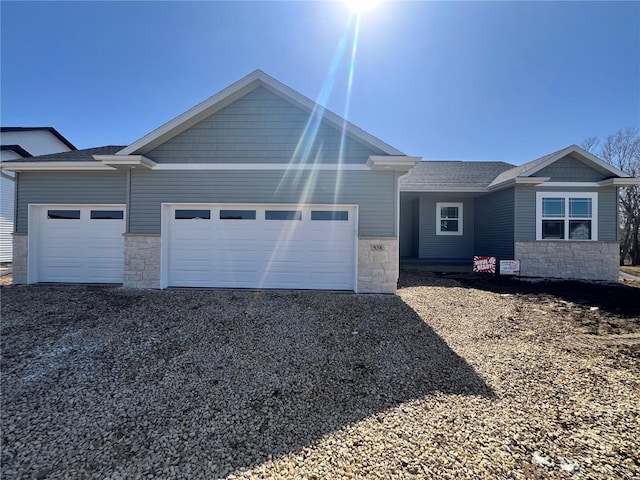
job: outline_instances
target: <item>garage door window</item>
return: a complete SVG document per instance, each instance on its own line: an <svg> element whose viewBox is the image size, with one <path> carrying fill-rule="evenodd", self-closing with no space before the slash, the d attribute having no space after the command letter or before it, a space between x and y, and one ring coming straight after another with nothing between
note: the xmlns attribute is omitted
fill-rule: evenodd
<svg viewBox="0 0 640 480"><path fill-rule="evenodd" d="M265 210L265 220L302 220L302 212L294 210Z"/></svg>
<svg viewBox="0 0 640 480"><path fill-rule="evenodd" d="M192 219L211 219L211 211L207 209L207 210L183 209L181 210L175 210L175 219L179 220Z"/></svg>
<svg viewBox="0 0 640 480"><path fill-rule="evenodd" d="M72 220L80 219L80 210L47 210L47 219L59 219Z"/></svg>
<svg viewBox="0 0 640 480"><path fill-rule="evenodd" d="M311 221L348 221L348 211L341 211L319 210L315 210L311 212Z"/></svg>
<svg viewBox="0 0 640 480"><path fill-rule="evenodd" d="M124 212L121 210L91 210L90 219L97 220L122 220L124 216Z"/></svg>
<svg viewBox="0 0 640 480"><path fill-rule="evenodd" d="M256 210L220 210L220 220L256 220Z"/></svg>

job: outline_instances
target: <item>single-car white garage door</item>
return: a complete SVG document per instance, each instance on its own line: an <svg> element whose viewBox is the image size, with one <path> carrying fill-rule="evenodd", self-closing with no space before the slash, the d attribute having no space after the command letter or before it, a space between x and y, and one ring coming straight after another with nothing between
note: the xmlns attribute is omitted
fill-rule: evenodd
<svg viewBox="0 0 640 480"><path fill-rule="evenodd" d="M31 282L97 283L123 283L124 254L125 206L60 206L56 205L44 206L30 206L29 274Z"/></svg>
<svg viewBox="0 0 640 480"><path fill-rule="evenodd" d="M163 231L166 286L214 287L354 290L356 261L357 211L356 206L234 205L166 205Z"/></svg>

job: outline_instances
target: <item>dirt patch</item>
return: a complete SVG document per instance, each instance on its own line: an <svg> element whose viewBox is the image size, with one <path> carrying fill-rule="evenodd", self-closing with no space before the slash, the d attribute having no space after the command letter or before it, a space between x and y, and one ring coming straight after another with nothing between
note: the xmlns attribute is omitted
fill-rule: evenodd
<svg viewBox="0 0 640 480"><path fill-rule="evenodd" d="M622 266L621 265L620 270L626 273L640 277L640 266Z"/></svg>
<svg viewBox="0 0 640 480"><path fill-rule="evenodd" d="M12 284L13 283L13 279L11 274L7 274L7 275L0 276L0 286L7 286Z"/></svg>
<svg viewBox="0 0 640 480"><path fill-rule="evenodd" d="M438 277L455 280L468 287L495 293L507 297L512 296L520 302L515 311L519 317L525 319L535 317L543 318L568 324L578 333L593 336L610 344L640 343L640 282L608 283L531 279L502 276L490 276L475 274L442 274ZM415 276L411 277L415 281L420 281Z"/></svg>

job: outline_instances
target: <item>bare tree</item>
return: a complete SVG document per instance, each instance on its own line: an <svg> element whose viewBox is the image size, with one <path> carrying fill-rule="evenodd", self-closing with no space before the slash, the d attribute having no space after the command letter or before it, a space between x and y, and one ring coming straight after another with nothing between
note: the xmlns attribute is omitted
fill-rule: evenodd
<svg viewBox="0 0 640 480"><path fill-rule="evenodd" d="M586 150L590 152L595 154L598 146L600 142L598 138L594 136L593 137L589 137L587 138L582 142L580 146Z"/></svg>
<svg viewBox="0 0 640 480"><path fill-rule="evenodd" d="M601 147L600 142L596 137L589 137L582 143L582 147L598 156L610 164L627 174L636 177L640 175L640 137L636 128L627 128L607 137ZM621 264L630 259L632 265L640 265L640 185L634 185L620 189L620 198L621 230L620 234Z"/></svg>

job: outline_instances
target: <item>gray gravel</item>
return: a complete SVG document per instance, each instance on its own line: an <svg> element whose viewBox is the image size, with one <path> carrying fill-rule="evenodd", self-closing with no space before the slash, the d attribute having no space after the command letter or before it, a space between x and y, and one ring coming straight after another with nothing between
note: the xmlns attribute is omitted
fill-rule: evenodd
<svg viewBox="0 0 640 480"><path fill-rule="evenodd" d="M2 288L2 413L2 478L179 478L184 477L223 478L640 478L640 370L637 344L621 346L576 332L570 320L525 298L475 289L427 275L405 274L399 296L359 295L301 292L257 292L193 290L141 291L110 287L32 286Z"/></svg>

